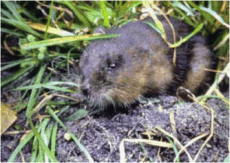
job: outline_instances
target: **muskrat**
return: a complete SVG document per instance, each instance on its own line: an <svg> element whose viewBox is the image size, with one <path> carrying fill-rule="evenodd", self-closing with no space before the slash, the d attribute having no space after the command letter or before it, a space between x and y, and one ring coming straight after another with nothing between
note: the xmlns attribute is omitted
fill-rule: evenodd
<svg viewBox="0 0 230 163"><path fill-rule="evenodd" d="M127 106L138 99L143 96L153 96L158 94L175 93L178 86L183 86L195 94L207 89L211 76L209 72L205 70L205 68L209 69L213 68L213 58L214 56L206 44L206 40L199 34L191 38L176 49L176 65L172 64L173 51L162 38L158 32L149 25L144 22L147 21L154 21L149 18L143 21L131 22L117 29L112 29L103 31L107 34L120 34L120 36L115 38L93 41L85 50L79 61L79 66L81 73L81 77L79 85L79 93L84 97L94 106L104 107L109 104ZM191 27L179 20L170 17L169 19L175 30L177 41L189 34L192 30ZM173 43L173 37L172 30L167 21L163 18L159 18L167 35L167 38L170 43Z"/></svg>

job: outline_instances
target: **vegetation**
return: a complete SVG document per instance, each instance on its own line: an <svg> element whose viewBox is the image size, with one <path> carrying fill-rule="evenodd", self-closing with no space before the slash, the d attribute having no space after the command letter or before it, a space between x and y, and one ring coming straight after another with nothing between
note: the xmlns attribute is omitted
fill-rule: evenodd
<svg viewBox="0 0 230 163"><path fill-rule="evenodd" d="M205 36L212 37L211 46L219 60L218 71L222 71L228 64L229 54L229 1L164 1L145 2L137 1L89 1L87 2L81 1L1 1L1 25L2 55L1 70L2 74L1 79L1 86L2 90L11 85L14 90L19 91L22 96L14 107L18 111L26 108L26 115L32 130L18 146L8 160L12 162L21 150L29 141L33 141L33 149L30 161L57 161L55 157L55 144L58 125L62 126L69 134L89 160L92 161L92 159L84 147L80 144L75 136L69 132L58 117L68 108L71 103L52 103L52 97L64 97L63 92L70 93L77 92L72 88L78 85L73 82L54 81L50 80L61 67L67 68L69 73L72 65L74 67L73 59L79 59L81 53L91 40L115 37L118 35L96 35L92 33L96 27L103 26L110 29L112 26L119 27L131 21L156 13L174 17L182 20L196 29L189 37L183 39L183 42L187 41L196 32L200 32ZM51 117L42 118L40 122L34 124L31 117L40 110L45 108ZM80 118L86 115L87 111L79 109L76 117ZM162 31L160 23L153 26L157 30ZM28 81L23 81L22 85L17 85L23 78L31 79ZM220 93L216 97L226 100ZM40 95L44 95L43 100L39 100ZM172 47L182 43L172 45ZM55 122L50 120L55 118Z"/></svg>

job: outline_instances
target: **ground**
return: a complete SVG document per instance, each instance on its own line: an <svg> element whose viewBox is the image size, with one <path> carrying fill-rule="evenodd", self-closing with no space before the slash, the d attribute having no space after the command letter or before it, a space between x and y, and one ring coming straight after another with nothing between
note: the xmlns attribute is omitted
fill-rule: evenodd
<svg viewBox="0 0 230 163"><path fill-rule="evenodd" d="M179 99L173 96L160 96L160 97L144 99L140 104L128 109L123 113L118 111L111 116L105 111L81 119L77 121L69 121L65 122L66 127L76 136L78 137L80 142L85 148L95 162L103 162L107 161L112 162L118 162L120 159L120 155L119 146L123 138L134 139L148 139L144 132L152 130L150 139L168 142L168 140L166 136L156 129L156 127L160 127L169 133L172 133L171 125L169 117L169 113L173 110L177 133L176 136L182 145L186 145L192 139L204 133L210 132L211 117L210 111L201 106L197 103L188 103L179 101ZM210 162L214 161L221 162L228 156L229 119L228 108L220 99L211 99L206 103L215 111L214 122L214 133L212 138L205 146L199 155L197 162ZM133 143L125 142L125 154L127 162L140 161L152 161L159 160L168 162L172 162L175 157L174 149L165 148L144 144ZM57 136L56 157L60 162L79 162L88 161L84 154L80 150L73 140L67 140L63 137L67 132L61 127L59 127ZM2 156L1 161L7 161L11 153L16 146L21 135L2 135L1 154ZM193 159L208 136L207 136L197 141L187 148L188 153L189 153ZM31 149L31 145L27 144L23 151L26 161L29 161ZM186 154L182 153L180 156L180 161L189 161ZM16 123L25 123L25 118L22 114ZM21 157L19 154L16 161L21 161ZM68 111L71 112L76 108L73 107Z"/></svg>

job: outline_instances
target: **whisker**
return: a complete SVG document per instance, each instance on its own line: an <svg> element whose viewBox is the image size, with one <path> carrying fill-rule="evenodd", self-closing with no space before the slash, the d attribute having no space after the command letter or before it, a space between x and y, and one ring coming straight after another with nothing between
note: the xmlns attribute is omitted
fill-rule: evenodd
<svg viewBox="0 0 230 163"><path fill-rule="evenodd" d="M108 94L104 94L104 95L106 99L107 100L111 102L114 108L115 108L115 102L114 101Z"/></svg>

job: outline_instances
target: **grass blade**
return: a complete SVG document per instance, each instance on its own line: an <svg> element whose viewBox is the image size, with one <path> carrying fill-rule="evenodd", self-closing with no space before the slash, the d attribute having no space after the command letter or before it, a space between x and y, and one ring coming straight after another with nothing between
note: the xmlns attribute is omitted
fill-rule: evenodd
<svg viewBox="0 0 230 163"><path fill-rule="evenodd" d="M88 19L81 10L77 8L72 1L56 1L56 2L64 4L68 6L74 13L76 17L78 17L81 22L83 22L83 24L87 27L91 29L92 27L92 26L89 20Z"/></svg>
<svg viewBox="0 0 230 163"><path fill-rule="evenodd" d="M170 44L170 48L174 48L179 46L183 43L185 42L193 36L195 35L203 28L204 24L203 22L202 24L201 24L191 33L186 36L181 40L173 44Z"/></svg>
<svg viewBox="0 0 230 163"><path fill-rule="evenodd" d="M1 67L1 71L3 71L9 68L19 65L19 64L33 61L33 59L32 58L28 58L26 59L14 61L10 63L5 66Z"/></svg>
<svg viewBox="0 0 230 163"><path fill-rule="evenodd" d="M29 86L21 87L16 88L15 90L18 90L16 91L21 90L34 89L43 88L52 89L58 91L73 93L75 93L75 91L70 90L63 87L58 87L53 85L56 85L65 84L77 87L78 85L74 83L68 82L48 82L50 83L41 84L37 84Z"/></svg>
<svg viewBox="0 0 230 163"><path fill-rule="evenodd" d="M23 75L27 75L30 70L34 68L35 67L31 65L31 66L24 68L22 68L19 70L14 74L7 78L2 80L1 83L1 87L2 87L9 83L9 82L13 82L11 81L15 80L19 77Z"/></svg>
<svg viewBox="0 0 230 163"><path fill-rule="evenodd" d="M104 26L108 28L110 26L109 22L108 13L106 9L105 1L99 1L100 3L101 9L104 16Z"/></svg>
<svg viewBox="0 0 230 163"><path fill-rule="evenodd" d="M35 162L37 157L38 151L38 147L39 149L38 145L38 141L36 137L35 137L33 141L33 145L32 149L31 154L30 162Z"/></svg>
<svg viewBox="0 0 230 163"><path fill-rule="evenodd" d="M218 15L215 11L209 8L203 7L204 6L199 6L201 10L206 12L210 14L211 15L221 23L228 28L230 28L230 26L224 21L222 17Z"/></svg>
<svg viewBox="0 0 230 163"><path fill-rule="evenodd" d="M131 2L126 2L121 8L121 12L119 11L117 11L119 16L117 17L119 18L123 17L127 12L133 9L133 8L138 6L142 4L142 1L129 1Z"/></svg>
<svg viewBox="0 0 230 163"><path fill-rule="evenodd" d="M15 2L11 1L13 2L7 1L3 1L3 2L6 6L11 12L17 20L23 22L23 19L16 8L16 2L14 1Z"/></svg>
<svg viewBox="0 0 230 163"><path fill-rule="evenodd" d="M187 16L194 16L193 11L192 11L187 7L180 2L175 2L171 4L173 5L171 6L177 7L184 11L185 13L186 11Z"/></svg>
<svg viewBox="0 0 230 163"><path fill-rule="evenodd" d="M53 6L53 0L51 2L50 8L49 11L48 21L47 19L45 34L44 36L44 40L46 40L48 35L48 28L50 27L52 14Z"/></svg>
<svg viewBox="0 0 230 163"><path fill-rule="evenodd" d="M36 100L35 95L36 97L36 93L37 91L36 88L33 89L32 90L28 104L26 111L27 118L30 112L31 114L31 111L34 105ZM41 79L46 69L46 64L43 64L40 68L40 69L37 75L35 82L35 84L39 84L41 83Z"/></svg>
<svg viewBox="0 0 230 163"><path fill-rule="evenodd" d="M160 31L162 30L158 28L154 22L152 22L146 21L145 23L149 25L154 29L161 35L163 32L164 31Z"/></svg>
<svg viewBox="0 0 230 163"><path fill-rule="evenodd" d="M30 126L34 134L37 138L39 141L39 145L40 143L43 152L45 152L49 159L53 162L57 162L56 158L52 155L50 150L48 148L44 142L44 141L41 136L36 129L33 124L32 120L30 116L28 116L28 120L30 124Z"/></svg>
<svg viewBox="0 0 230 163"><path fill-rule="evenodd" d="M14 19L13 15L9 14L11 13L3 9L1 9L2 16L5 16L10 19Z"/></svg>
<svg viewBox="0 0 230 163"><path fill-rule="evenodd" d="M62 37L67 36L74 36L74 34L70 32L63 30L52 27L48 27L47 32L47 33L54 34L60 36L64 36ZM38 23L28 23L29 26L34 29L44 32L46 32L46 25L45 25Z"/></svg>
<svg viewBox="0 0 230 163"><path fill-rule="evenodd" d="M24 37L24 35L22 33L13 31L5 28L1 28L1 32L7 33L11 35L14 35L18 37Z"/></svg>
<svg viewBox="0 0 230 163"><path fill-rule="evenodd" d="M56 139L57 135L58 125L59 124L55 123L52 129L51 145L51 152L55 157L56 143Z"/></svg>
<svg viewBox="0 0 230 163"><path fill-rule="evenodd" d="M39 133L40 131L41 133L42 134L45 129L45 128L50 120L51 119L46 119L39 125L38 129L36 129L32 121L31 115L33 114L33 111L30 111L27 115L28 120L31 128L39 143L38 145L39 147L39 151L38 156L36 160L37 161L43 161L44 163L44 154L53 162L57 162L56 158L55 157L51 152L47 146L49 145L45 144L48 142L46 141L45 141ZM44 73L42 73L45 66L43 65L40 70L38 74L37 78L35 82L40 82L40 75ZM30 96L30 102L32 101ZM35 90L34 92L37 90L35 89L33 90ZM29 110L27 107L27 111ZM33 93L32 91L31 95ZM30 106L32 105L27 105Z"/></svg>
<svg viewBox="0 0 230 163"><path fill-rule="evenodd" d="M40 37L40 34L33 30L26 24L22 22L15 20L11 19L7 19L2 17L2 19L1 17L2 22L15 26L15 27L20 29L24 31L32 34L36 36Z"/></svg>
<svg viewBox="0 0 230 163"><path fill-rule="evenodd" d="M34 135L33 131L32 133L31 131L21 143L20 141L20 143L11 155L9 159L8 158L8 162L13 162L15 159L17 155L27 143L31 140Z"/></svg>
<svg viewBox="0 0 230 163"><path fill-rule="evenodd" d="M86 149L85 149L83 145L79 143L78 139L71 133L70 133L62 122L51 108L48 108L48 111L51 116L55 119L58 124L59 122L59 126L60 124L63 128L65 130L69 133L71 137L82 151L86 156L88 158L89 162L94 162L93 160Z"/></svg>
<svg viewBox="0 0 230 163"><path fill-rule="evenodd" d="M93 34L95 35L90 35L76 36L72 36L61 38L57 38L46 40L34 42L29 43L21 45L21 49L26 50L28 50L38 48L42 46L50 46L60 44L76 41L87 40L92 40L99 39L110 38L120 36L117 34L104 35L100 35L96 34L98 35Z"/></svg>
<svg viewBox="0 0 230 163"><path fill-rule="evenodd" d="M176 156L177 156L177 155L179 152L177 149L176 145L174 143L171 139L170 137L166 137L171 145L174 151ZM176 160L174 161L179 162L180 162L180 160L178 156Z"/></svg>

